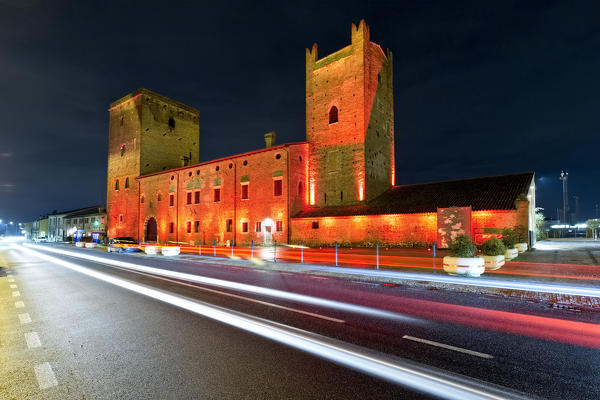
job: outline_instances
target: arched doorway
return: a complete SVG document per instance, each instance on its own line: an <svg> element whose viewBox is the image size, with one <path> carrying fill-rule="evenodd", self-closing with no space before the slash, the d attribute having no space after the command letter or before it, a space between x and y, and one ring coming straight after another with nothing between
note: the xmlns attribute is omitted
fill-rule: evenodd
<svg viewBox="0 0 600 400"><path fill-rule="evenodd" d="M157 240L157 225L156 220L152 217L147 221L146 225L145 236L145 240L148 242L156 242Z"/></svg>

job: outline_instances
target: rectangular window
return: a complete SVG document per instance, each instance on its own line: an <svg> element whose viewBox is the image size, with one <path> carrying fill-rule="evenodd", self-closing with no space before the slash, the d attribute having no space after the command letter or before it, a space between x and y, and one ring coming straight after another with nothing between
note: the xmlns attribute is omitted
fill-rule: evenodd
<svg viewBox="0 0 600 400"><path fill-rule="evenodd" d="M312 224L312 229L318 229L319 227L319 222L317 221L313 221Z"/></svg>
<svg viewBox="0 0 600 400"><path fill-rule="evenodd" d="M174 224L175 223L171 222L169 224L169 233L172 233L170 234L174 233Z"/></svg>
<svg viewBox="0 0 600 400"><path fill-rule="evenodd" d="M169 197L169 206L174 206L175 203L175 199L174 194L170 194Z"/></svg>
<svg viewBox="0 0 600 400"><path fill-rule="evenodd" d="M186 204L192 204L192 192L187 192L186 197Z"/></svg>
<svg viewBox="0 0 600 400"><path fill-rule="evenodd" d="M255 232L261 232L261 222L256 222L255 227Z"/></svg>
<svg viewBox="0 0 600 400"><path fill-rule="evenodd" d="M274 196L281 196L282 194L282 180L280 179L273 181L274 189Z"/></svg>
<svg viewBox="0 0 600 400"><path fill-rule="evenodd" d="M278 232L282 232L283 230L283 221L276 221L276 231Z"/></svg>
<svg viewBox="0 0 600 400"><path fill-rule="evenodd" d="M213 191L213 201L216 202L220 202L221 198L221 192L220 188L214 188Z"/></svg>
<svg viewBox="0 0 600 400"><path fill-rule="evenodd" d="M232 219L227 219L226 222L226 232L232 232Z"/></svg>
<svg viewBox="0 0 600 400"><path fill-rule="evenodd" d="M248 224L249 226L248 222L242 222L242 231L243 233L247 233L248 231Z"/></svg>
<svg viewBox="0 0 600 400"><path fill-rule="evenodd" d="M188 221L187 224L187 233L191 233L192 226L192 222L190 221Z"/></svg>
<svg viewBox="0 0 600 400"><path fill-rule="evenodd" d="M194 226L194 232L197 233L199 232L200 222L201 221L195 221Z"/></svg>
<svg viewBox="0 0 600 400"><path fill-rule="evenodd" d="M119 216L119 222L123 222L123 216L121 213Z"/></svg>
<svg viewBox="0 0 600 400"><path fill-rule="evenodd" d="M246 184L241 186L241 199L249 199L249 195L248 186L250 185Z"/></svg>
<svg viewBox="0 0 600 400"><path fill-rule="evenodd" d="M200 202L200 191L196 191L195 193L194 191L194 202L195 204L199 204Z"/></svg>

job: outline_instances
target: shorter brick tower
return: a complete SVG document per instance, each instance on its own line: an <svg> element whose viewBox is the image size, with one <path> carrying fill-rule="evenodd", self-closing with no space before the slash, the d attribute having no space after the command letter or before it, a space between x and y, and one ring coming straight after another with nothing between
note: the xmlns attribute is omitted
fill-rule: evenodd
<svg viewBox="0 0 600 400"><path fill-rule="evenodd" d="M368 26L362 20L358 27L352 24L351 45L321 59L317 59L317 47L316 42L311 50L306 49L306 138L310 145L309 197L311 205L320 207L358 204L375 198L393 185L394 163L393 81L392 66L392 55L390 51L384 52L379 45L371 42Z"/></svg>
<svg viewBox="0 0 600 400"><path fill-rule="evenodd" d="M135 91L112 103L109 109L109 128L107 194L107 232L109 237L126 236L141 239L138 222L140 198L139 185L136 177L143 175L197 163L199 158L199 125L198 110L142 88Z"/></svg>

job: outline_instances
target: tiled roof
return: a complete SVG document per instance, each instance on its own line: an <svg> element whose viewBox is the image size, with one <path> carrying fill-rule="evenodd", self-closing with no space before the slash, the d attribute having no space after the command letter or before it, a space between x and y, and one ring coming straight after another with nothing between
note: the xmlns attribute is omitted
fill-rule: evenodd
<svg viewBox="0 0 600 400"><path fill-rule="evenodd" d="M438 182L397 186L393 187L367 204L354 206L337 206L318 208L301 211L294 218L336 216L364 215L385 214L401 214L435 212L439 208L472 206L473 211L484 210L506 210L515 209L515 202L519 197L527 195L534 176L533 172Z"/></svg>

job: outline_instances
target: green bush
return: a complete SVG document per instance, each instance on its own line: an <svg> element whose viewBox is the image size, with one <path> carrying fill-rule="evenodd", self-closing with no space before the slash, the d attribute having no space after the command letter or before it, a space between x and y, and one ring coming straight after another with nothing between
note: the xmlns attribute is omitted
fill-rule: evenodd
<svg viewBox="0 0 600 400"><path fill-rule="evenodd" d="M504 244L501 240L496 237L492 237L481 244L481 249L484 255L489 256L496 256L505 254L506 248Z"/></svg>
<svg viewBox="0 0 600 400"><path fill-rule="evenodd" d="M528 234L529 236L528 231L526 227L522 225L521 225L514 227L514 230L518 238L518 242L516 243L527 243L529 239Z"/></svg>
<svg viewBox="0 0 600 400"><path fill-rule="evenodd" d="M465 235L459 235L454 242L450 247L450 252L452 256L457 257L474 257L477 250L476 246L472 243L470 238Z"/></svg>
<svg viewBox="0 0 600 400"><path fill-rule="evenodd" d="M515 244L519 242L519 238L517 233L514 229L508 228L506 228L502 230L502 237L503 235L502 241L508 250L509 249L513 249L515 245Z"/></svg>

